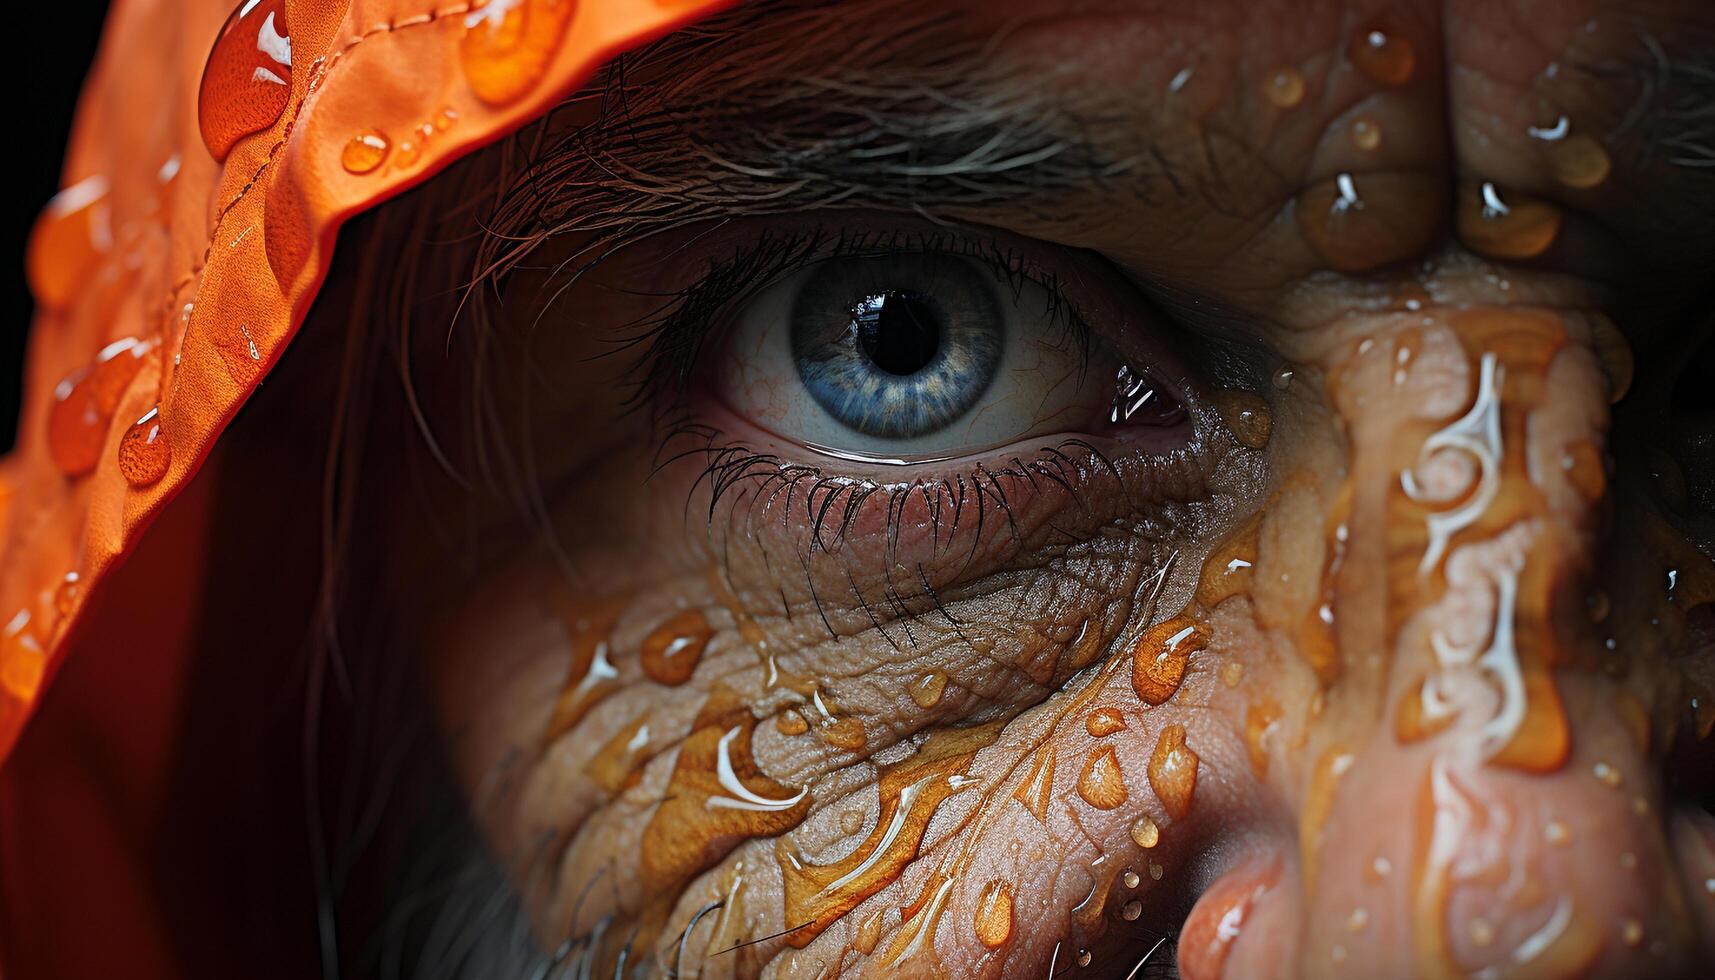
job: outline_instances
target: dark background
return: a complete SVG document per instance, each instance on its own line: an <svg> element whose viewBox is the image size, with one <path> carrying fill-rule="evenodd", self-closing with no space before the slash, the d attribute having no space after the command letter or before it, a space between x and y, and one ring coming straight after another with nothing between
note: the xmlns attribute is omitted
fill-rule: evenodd
<svg viewBox="0 0 1715 980"><path fill-rule="evenodd" d="M93 58L107 4L101 0L50 0L11 6L13 55L6 58L9 76L6 81L9 127L6 137L13 149L6 154L5 205L0 234L5 249L0 255L0 278L4 307L0 314L0 452L9 449L14 441L24 345L33 308L24 274L24 247L31 226L41 207L57 191L63 155L81 82Z"/></svg>

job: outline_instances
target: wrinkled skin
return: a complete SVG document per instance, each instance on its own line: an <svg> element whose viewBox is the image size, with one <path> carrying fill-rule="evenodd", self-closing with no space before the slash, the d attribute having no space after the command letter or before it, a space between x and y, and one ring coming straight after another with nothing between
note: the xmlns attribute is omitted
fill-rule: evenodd
<svg viewBox="0 0 1715 980"><path fill-rule="evenodd" d="M934 31L994 41L988 67L1082 108L1115 158L1154 161L1019 199L935 208L937 217L1103 256L1115 272L1081 276L1122 360L1144 364L1189 412L1176 428L1044 429L952 459L890 468L774 441L769 451L836 482L793 481L765 465L714 497L707 437L668 434L649 412L626 413L628 352L596 358L657 302L623 285L684 289L723 249L804 215L767 216L655 237L616 253L551 302L554 265L578 254L578 236L549 241L507 284L507 321L534 326L494 350L496 416L522 422L541 532L521 530L507 505L483 514L481 574L446 565L427 642L447 746L479 827L524 899L543 949L581 938L599 970L649 963L703 976L1034 976L1087 961L1084 975L1125 977L1178 924L1177 965L1185 976L1691 976L1715 961L1715 821L1696 803L1715 672L1707 618L1715 592L1707 463L1690 451L1668 398L1707 327L1694 291L1712 248L1711 179L1648 148L1662 133L1618 124L1641 97L1634 76L1553 67L1640 62L1645 33L1681 59L1715 51L1708 6L1664 0L1624 16L1589 3L1400 3L1385 9L1387 32L1411 44L1410 75L1391 85L1353 67L1347 43L1382 8L1364 3L1109 3L950 4ZM1565 215L1551 251L1519 262L1462 225L1460 181L1489 181ZM711 631L689 677L665 683L644 670L646 638L685 609L701 612ZM1603 135L1611 170L1589 187L1589 160L1551 158L1551 141L1527 135L1565 114L1577 132ZM1340 173L1352 174L1370 226L1307 232L1305 217L1334 208ZM727 443L768 438L718 397L690 406ZM1172 621L1198 628L1178 683L1150 671ZM1233 387L1255 392L1273 420L1265 444L1230 409ZM1302 72L1303 97L1287 108L1265 97L1267 73L1286 64ZM926 228L916 215L827 211L821 223ZM740 60L788 19L743 25L720 56ZM888 36L889 17L857 4L846 15L850 38ZM1076 436L1061 470L1008 466ZM724 751L739 785L767 805L738 808L717 764ZM1372 150L1350 136L1359 116L1381 129ZM1171 335L1137 290L1189 326Z"/></svg>

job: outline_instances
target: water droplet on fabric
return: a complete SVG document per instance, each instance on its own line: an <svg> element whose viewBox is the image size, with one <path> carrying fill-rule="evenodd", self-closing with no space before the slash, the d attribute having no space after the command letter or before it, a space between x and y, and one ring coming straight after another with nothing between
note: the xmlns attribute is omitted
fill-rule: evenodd
<svg viewBox="0 0 1715 980"><path fill-rule="evenodd" d="M67 305L85 284L90 271L112 246L110 183L104 175L93 175L76 182L63 189L48 202L32 229L26 251L26 274L32 294L39 305L57 310Z"/></svg>
<svg viewBox="0 0 1715 980"><path fill-rule="evenodd" d="M346 171L355 174L365 174L376 170L386 159L391 149L391 142L385 134L378 130L370 129L350 138L342 149L341 156L341 164Z"/></svg>
<svg viewBox="0 0 1715 980"><path fill-rule="evenodd" d="M542 79L559 48L576 5L575 0L479 0L465 19L465 33L460 44L460 56L465 78L474 94L484 102L494 106L511 103L529 92Z"/></svg>
<svg viewBox="0 0 1715 980"><path fill-rule="evenodd" d="M216 39L204 69L197 104L199 126L204 143L217 161L224 160L239 139L275 124L285 110L290 96L292 79L292 54L285 0L245 0L232 12Z"/></svg>
<svg viewBox="0 0 1715 980"><path fill-rule="evenodd" d="M159 406L155 406L130 427L121 439L118 450L118 463L122 474L132 487L141 487L155 483L167 472L171 459L171 446L161 418Z"/></svg>

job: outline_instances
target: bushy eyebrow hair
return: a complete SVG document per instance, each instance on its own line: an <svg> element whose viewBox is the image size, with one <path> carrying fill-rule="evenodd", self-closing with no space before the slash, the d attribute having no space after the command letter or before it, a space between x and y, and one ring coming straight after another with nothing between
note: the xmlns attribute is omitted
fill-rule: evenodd
<svg viewBox="0 0 1715 980"><path fill-rule="evenodd" d="M1158 153L1119 149L1110 135L1124 130L1120 108L1066 104L1073 86L1055 86L1050 78L1008 78L989 58L1004 32L970 33L953 14L921 12L922 4L900 0L794 1L751 3L616 61L539 123L535 143L495 204L479 256L479 279L505 274L547 237L574 232L589 235L608 246L709 219L841 208L911 213L934 222L1004 207L1015 215L1041 211L1075 193L1088 193L1123 176L1131 194L1154 178L1165 188L1178 185Z"/></svg>

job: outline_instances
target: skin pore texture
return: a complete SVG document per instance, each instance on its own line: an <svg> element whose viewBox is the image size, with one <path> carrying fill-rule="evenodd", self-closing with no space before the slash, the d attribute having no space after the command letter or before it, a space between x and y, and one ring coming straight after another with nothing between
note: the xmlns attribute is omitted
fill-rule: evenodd
<svg viewBox="0 0 1715 980"><path fill-rule="evenodd" d="M499 288L481 364L482 427L435 426L465 410L426 383L424 412L454 458L488 452L493 486L457 532L425 534L413 506L381 521L432 614L420 639L445 750L482 840L563 975L1029 977L1227 976L1695 976L1715 958L1715 821L1704 807L1715 690L1710 439L1677 416L1675 388L1709 336L1706 260L1715 248L1707 133L1715 17L1699 2L1204 3L755 5L636 56L601 111L579 102L541 128L539 167L495 208L482 261ZM993 268L1024 312L1002 377L941 448L819 428L796 373L768 369L764 290L807 258L928 251Z"/></svg>

